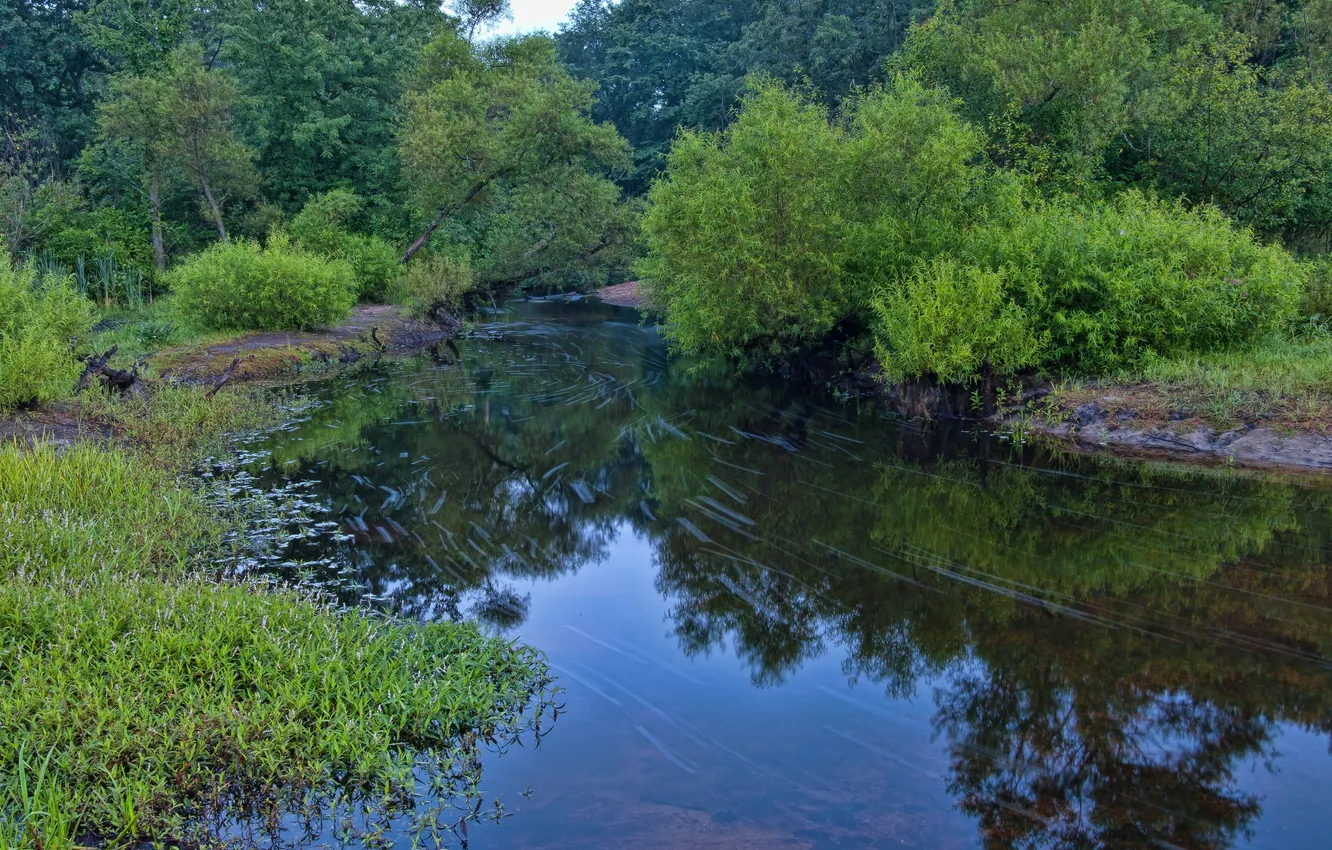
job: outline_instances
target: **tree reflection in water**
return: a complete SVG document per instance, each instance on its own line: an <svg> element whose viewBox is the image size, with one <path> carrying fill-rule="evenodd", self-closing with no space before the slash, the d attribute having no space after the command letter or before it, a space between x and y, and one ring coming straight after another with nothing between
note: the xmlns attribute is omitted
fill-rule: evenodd
<svg viewBox="0 0 1332 850"><path fill-rule="evenodd" d="M755 687L777 687L811 658L840 653L847 678L872 682L892 696L911 694L928 678L936 701L934 726L950 757L949 790L992 847L1230 847L1261 815L1261 800L1240 790L1235 772L1254 760L1270 761L1281 723L1332 733L1332 587L1325 564L1332 530L1332 492L1303 482L1051 457L951 429L896 424L851 406L831 409L792 379L735 375L719 364L669 362L655 333L597 306L525 305L500 328L502 338L467 341L460 365L414 364L332 384L309 420L273 441L269 476L312 479L354 538L340 557L356 581L343 584L346 603L371 599L417 619L472 616L504 631L522 624L531 601L513 583L558 578L604 558L617 533L649 539L679 645L688 656L730 651L746 663Z"/></svg>

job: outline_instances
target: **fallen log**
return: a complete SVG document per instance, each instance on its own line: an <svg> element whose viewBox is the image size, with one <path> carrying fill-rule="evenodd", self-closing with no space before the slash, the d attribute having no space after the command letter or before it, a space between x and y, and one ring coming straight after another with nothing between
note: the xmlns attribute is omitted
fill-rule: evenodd
<svg viewBox="0 0 1332 850"><path fill-rule="evenodd" d="M137 363L129 371L112 368L107 364L118 350L118 346L113 346L101 355L93 354L84 357L85 367L76 387L76 392L83 392L90 386L94 378L98 379L103 387L122 394L137 394L142 391L143 385L139 377L139 367Z"/></svg>
<svg viewBox="0 0 1332 850"><path fill-rule="evenodd" d="M216 383L207 391L206 397L211 399L234 375L240 364L240 358L236 357L220 376Z"/></svg>

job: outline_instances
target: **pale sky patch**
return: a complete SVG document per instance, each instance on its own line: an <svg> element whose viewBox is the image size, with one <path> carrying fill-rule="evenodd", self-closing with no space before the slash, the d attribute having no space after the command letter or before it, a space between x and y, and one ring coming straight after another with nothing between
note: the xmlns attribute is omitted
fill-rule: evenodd
<svg viewBox="0 0 1332 850"><path fill-rule="evenodd" d="M511 0L514 21L506 21L486 35L509 35L537 30L545 30L554 34L575 5L576 0Z"/></svg>

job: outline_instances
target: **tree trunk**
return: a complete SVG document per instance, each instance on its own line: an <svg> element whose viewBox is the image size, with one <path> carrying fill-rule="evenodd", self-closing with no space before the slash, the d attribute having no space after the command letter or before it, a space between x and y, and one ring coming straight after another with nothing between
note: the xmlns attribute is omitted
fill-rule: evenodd
<svg viewBox="0 0 1332 850"><path fill-rule="evenodd" d="M150 178L149 192L151 223L152 243L158 272L166 272L166 262L160 210L160 181L156 174Z"/></svg>
<svg viewBox="0 0 1332 850"><path fill-rule="evenodd" d="M215 223L221 241L225 244L229 243L229 238L224 225L219 205L216 201L210 187L205 179L201 178L200 183Z"/></svg>
<svg viewBox="0 0 1332 850"><path fill-rule="evenodd" d="M508 172L502 171L486 178L475 184L465 197L457 203L446 205L440 209L435 219L430 223L422 234L408 249L400 261L404 265L427 244L433 234L451 215L467 206L488 186L496 180L505 176Z"/></svg>
<svg viewBox="0 0 1332 850"><path fill-rule="evenodd" d="M411 244L401 259L399 264L405 264L426 245L433 234L452 212L447 207L429 224L421 236Z"/></svg>

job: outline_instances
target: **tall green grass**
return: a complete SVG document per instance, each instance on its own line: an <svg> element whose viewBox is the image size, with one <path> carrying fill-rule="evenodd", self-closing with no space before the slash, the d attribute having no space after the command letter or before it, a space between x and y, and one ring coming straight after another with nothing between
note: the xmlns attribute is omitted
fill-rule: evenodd
<svg viewBox="0 0 1332 850"><path fill-rule="evenodd" d="M536 652L482 635L471 626L414 624L338 610L300 592L216 581L198 567L215 559L232 518L210 514L202 498L167 469L120 450L84 444L64 450L0 445L0 844L7 847L70 848L78 836L93 836L114 846L171 838L206 839L207 825L219 817L271 819L321 798L357 802L387 811L412 800L413 768L426 764L466 788L477 778L468 749L475 740L503 739L523 727L547 675Z"/></svg>
<svg viewBox="0 0 1332 850"><path fill-rule="evenodd" d="M1151 359L1138 368L1112 376L1111 380L1129 384L1147 382L1156 386L1174 409L1200 413L1224 426L1268 417L1293 425L1317 427L1325 431L1332 418L1332 334L1320 331L1301 336L1271 335L1254 344L1219 352Z"/></svg>

